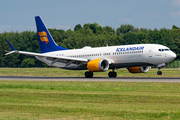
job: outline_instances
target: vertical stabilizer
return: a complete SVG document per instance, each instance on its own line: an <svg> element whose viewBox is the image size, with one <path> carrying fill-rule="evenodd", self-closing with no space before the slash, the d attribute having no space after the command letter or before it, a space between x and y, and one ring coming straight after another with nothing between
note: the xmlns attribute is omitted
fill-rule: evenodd
<svg viewBox="0 0 180 120"><path fill-rule="evenodd" d="M39 16L36 16L35 19L36 22L37 32L39 40L40 47L41 53L43 53L62 50L67 50L67 49L57 45L54 41L52 37L46 27L43 22Z"/></svg>

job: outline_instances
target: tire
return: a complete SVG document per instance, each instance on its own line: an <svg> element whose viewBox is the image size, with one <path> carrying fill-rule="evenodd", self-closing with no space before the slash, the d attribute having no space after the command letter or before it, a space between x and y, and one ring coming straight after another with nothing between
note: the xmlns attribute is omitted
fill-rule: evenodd
<svg viewBox="0 0 180 120"><path fill-rule="evenodd" d="M112 72L109 72L108 75L111 79L112 76Z"/></svg>
<svg viewBox="0 0 180 120"><path fill-rule="evenodd" d="M116 78L117 74L116 72L113 72L113 77Z"/></svg>
<svg viewBox="0 0 180 120"><path fill-rule="evenodd" d="M93 76L93 72L87 71L85 73L85 77L88 78L92 78Z"/></svg>
<svg viewBox="0 0 180 120"><path fill-rule="evenodd" d="M109 72L108 75L110 78L114 77L114 79L117 75L117 73L115 72Z"/></svg>
<svg viewBox="0 0 180 120"><path fill-rule="evenodd" d="M162 71L158 71L157 74L158 75L162 75Z"/></svg>

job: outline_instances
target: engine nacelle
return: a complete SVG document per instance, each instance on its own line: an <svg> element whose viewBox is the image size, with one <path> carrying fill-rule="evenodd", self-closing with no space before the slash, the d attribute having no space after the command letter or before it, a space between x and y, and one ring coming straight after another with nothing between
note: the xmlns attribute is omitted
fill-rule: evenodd
<svg viewBox="0 0 180 120"><path fill-rule="evenodd" d="M148 71L150 67L148 66L142 66L140 67L131 67L127 68L130 73L144 73L148 72Z"/></svg>
<svg viewBox="0 0 180 120"><path fill-rule="evenodd" d="M101 59L98 59L92 60L87 63L87 69L91 72L98 72L107 71L109 68L109 62L105 59L99 58Z"/></svg>

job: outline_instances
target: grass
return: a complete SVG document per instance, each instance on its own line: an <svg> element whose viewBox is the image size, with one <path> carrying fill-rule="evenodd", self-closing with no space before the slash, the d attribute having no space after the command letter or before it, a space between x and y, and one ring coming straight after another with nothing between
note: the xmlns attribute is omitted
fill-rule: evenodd
<svg viewBox="0 0 180 120"><path fill-rule="evenodd" d="M85 71L75 71L67 70L56 68L0 68L0 76L46 76L63 77L84 77L84 75ZM116 69L117 75L117 77L180 77L180 69L164 69L160 70L164 73L160 76L158 76L157 73L158 69L151 69L146 73L139 73L135 74L129 73L127 69L118 69L117 71ZM106 72L94 72L94 76L97 77L108 77L108 71Z"/></svg>
<svg viewBox="0 0 180 120"><path fill-rule="evenodd" d="M52 119L75 120L91 119L98 120L105 119L110 120L133 119L150 119L148 120L157 119L161 120L164 119L180 119L180 83L131 83L117 82L119 83L111 82L71 82L29 81L0 81L0 113L1 119Z"/></svg>

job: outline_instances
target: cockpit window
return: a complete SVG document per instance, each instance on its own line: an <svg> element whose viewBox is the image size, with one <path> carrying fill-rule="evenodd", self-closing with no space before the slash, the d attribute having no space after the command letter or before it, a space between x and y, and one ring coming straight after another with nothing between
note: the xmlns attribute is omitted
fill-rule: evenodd
<svg viewBox="0 0 180 120"><path fill-rule="evenodd" d="M162 52L165 51L170 51L170 49L159 49L157 50Z"/></svg>
<svg viewBox="0 0 180 120"><path fill-rule="evenodd" d="M165 49L165 51L170 51L170 49Z"/></svg>

